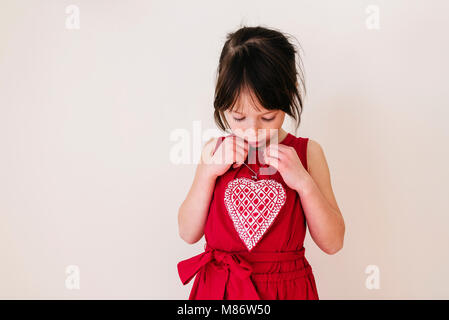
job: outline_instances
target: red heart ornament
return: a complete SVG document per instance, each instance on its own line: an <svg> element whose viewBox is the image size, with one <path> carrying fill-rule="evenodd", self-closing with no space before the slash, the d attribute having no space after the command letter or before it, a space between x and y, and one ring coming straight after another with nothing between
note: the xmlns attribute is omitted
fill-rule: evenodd
<svg viewBox="0 0 449 320"><path fill-rule="evenodd" d="M286 193L282 185L278 182L274 180L260 180L256 181L246 178L238 178L229 182L225 191L224 200L226 207L240 238L245 244L250 252L272 224L286 200Z"/></svg>

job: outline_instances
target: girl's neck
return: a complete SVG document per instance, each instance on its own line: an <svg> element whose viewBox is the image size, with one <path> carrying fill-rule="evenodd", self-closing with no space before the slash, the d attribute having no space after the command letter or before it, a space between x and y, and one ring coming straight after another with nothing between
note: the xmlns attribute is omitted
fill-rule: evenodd
<svg viewBox="0 0 449 320"><path fill-rule="evenodd" d="M288 133L284 130L281 128L280 130L279 128L278 134L279 132L278 143L279 143L283 142L286 137L287 137Z"/></svg>

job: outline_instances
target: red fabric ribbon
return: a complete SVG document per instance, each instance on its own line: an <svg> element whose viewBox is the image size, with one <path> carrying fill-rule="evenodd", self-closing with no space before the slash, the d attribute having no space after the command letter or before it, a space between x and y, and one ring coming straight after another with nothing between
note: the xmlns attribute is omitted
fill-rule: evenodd
<svg viewBox="0 0 449 320"><path fill-rule="evenodd" d="M243 299L248 300L261 300L255 288L251 278L252 269L251 265L238 254L214 249L206 246L205 251L188 259L182 261L177 264L178 272L181 280L184 285L190 282L193 277L199 272L198 286L201 286L200 291L193 287L189 299L212 300L217 300L232 299L239 300Z"/></svg>

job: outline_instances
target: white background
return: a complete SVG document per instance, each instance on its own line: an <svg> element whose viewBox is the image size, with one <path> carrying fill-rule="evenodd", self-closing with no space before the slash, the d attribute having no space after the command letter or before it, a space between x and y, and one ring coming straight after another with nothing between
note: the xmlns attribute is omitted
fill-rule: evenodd
<svg viewBox="0 0 449 320"><path fill-rule="evenodd" d="M213 129L213 91L218 59L226 34L243 25L261 25L279 29L296 37L303 48L307 94L299 136L312 138L322 145L330 168L333 188L346 223L345 247L335 255L326 255L306 235L306 256L314 269L320 299L382 299L449 298L449 249L447 187L448 177L448 101L449 45L447 39L449 4L445 1L356 1L57 1L1 1L0 9L0 298L125 299L187 299L192 282L182 287L176 268L176 262L202 252L204 239L192 246L178 237L177 211L192 182L195 164L175 165L170 160L170 134L181 128L193 134L194 121L200 121L203 130ZM76 264L80 269L80 290L67 290L65 268ZM374 264L380 269L380 289L367 290L365 268ZM66 29L66 7L73 4L79 7L80 29ZM379 6L379 30L367 29L368 5Z"/></svg>

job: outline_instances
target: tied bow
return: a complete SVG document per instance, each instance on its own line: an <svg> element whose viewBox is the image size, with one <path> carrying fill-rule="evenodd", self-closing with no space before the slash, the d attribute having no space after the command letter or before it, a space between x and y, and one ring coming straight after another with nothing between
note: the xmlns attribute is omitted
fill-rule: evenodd
<svg viewBox="0 0 449 320"><path fill-rule="evenodd" d="M204 252L178 263L177 268L181 280L184 285L190 282L193 277L198 273L198 279L196 279L190 295L189 299L210 300L223 300L227 299L242 300L260 300L251 278L252 268L250 264L236 253L223 251L207 247Z"/></svg>

